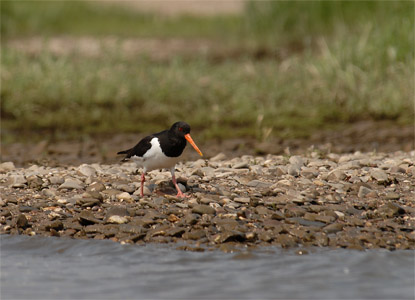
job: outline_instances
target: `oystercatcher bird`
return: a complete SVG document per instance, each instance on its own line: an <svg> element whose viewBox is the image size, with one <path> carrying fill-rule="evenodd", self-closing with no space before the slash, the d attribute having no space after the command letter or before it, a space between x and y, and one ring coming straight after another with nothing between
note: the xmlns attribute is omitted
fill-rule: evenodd
<svg viewBox="0 0 415 300"><path fill-rule="evenodd" d="M173 183L178 191L177 197L184 198L185 196L181 191L177 184L175 176L175 166L186 145L186 140L190 143L197 152L203 157L202 153L194 142L190 135L190 125L184 122L175 122L169 130L165 130L148 136L139 141L133 148L116 153L119 154L126 154L125 158L121 161L127 161L131 160L136 162L139 166L143 168L143 172L141 176L141 196L143 196L143 190L146 172L157 169L170 168Z"/></svg>

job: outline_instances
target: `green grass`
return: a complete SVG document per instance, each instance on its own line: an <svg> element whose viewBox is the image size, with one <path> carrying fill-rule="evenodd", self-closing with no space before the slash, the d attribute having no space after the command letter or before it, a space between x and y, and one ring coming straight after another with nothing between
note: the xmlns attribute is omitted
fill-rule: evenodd
<svg viewBox="0 0 415 300"><path fill-rule="evenodd" d="M27 1L1 0L2 37L6 39L13 37L23 37L35 35L50 36L65 34L66 35L79 35L104 36L113 35L119 37L169 37L176 36L192 38L197 37L219 38L237 34L240 29L241 18L232 16L195 17L190 15L175 17L168 17L147 13L143 13L121 6L83 1Z"/></svg>
<svg viewBox="0 0 415 300"><path fill-rule="evenodd" d="M250 4L244 15L228 17L182 17L170 18L139 14L119 8L97 7L85 2L35 3L2 1L2 46L1 99L2 127L8 132L61 132L64 137L83 134L130 132L159 130L180 119L185 120L203 133L204 138L235 136L252 136L262 139L272 136L305 136L319 128L366 119L380 120L386 119L405 124L413 122L414 114L414 3L410 2L257 2ZM35 55L20 52L8 46L8 39L36 36L63 35L105 36L110 33L119 37L165 37L204 38L239 50L243 55L236 57L230 56L219 62L208 56L201 57L177 55L166 61L155 61L144 55L133 59L114 49L92 58L74 54L57 56L45 50ZM252 56L252 48L265 51L266 55L259 57ZM285 53L277 59L272 54L279 50Z"/></svg>

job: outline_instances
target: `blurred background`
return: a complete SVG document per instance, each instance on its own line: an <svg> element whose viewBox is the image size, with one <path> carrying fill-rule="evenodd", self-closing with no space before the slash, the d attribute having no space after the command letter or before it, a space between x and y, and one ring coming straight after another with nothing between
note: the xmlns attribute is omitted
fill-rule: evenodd
<svg viewBox="0 0 415 300"><path fill-rule="evenodd" d="M381 151L411 150L414 146L414 2L405 1L176 1L7 1L1 0L1 160L18 163L73 164L84 162L115 162L117 151L132 146L144 135L165 129L178 120L187 121L192 127L193 138L208 157L223 152L230 156L245 154L292 153L317 149L322 152Z"/></svg>

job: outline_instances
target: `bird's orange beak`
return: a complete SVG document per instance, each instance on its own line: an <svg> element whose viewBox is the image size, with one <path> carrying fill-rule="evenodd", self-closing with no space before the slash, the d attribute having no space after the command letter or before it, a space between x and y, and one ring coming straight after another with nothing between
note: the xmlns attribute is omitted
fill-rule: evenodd
<svg viewBox="0 0 415 300"><path fill-rule="evenodd" d="M194 142L190 135L191 134L187 134L184 136L185 138L192 146L199 154L201 156L203 156L202 152L200 150Z"/></svg>

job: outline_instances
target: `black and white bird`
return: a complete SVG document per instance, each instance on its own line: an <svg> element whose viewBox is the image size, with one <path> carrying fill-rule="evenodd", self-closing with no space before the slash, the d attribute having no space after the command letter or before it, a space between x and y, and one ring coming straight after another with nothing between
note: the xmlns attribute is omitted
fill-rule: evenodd
<svg viewBox="0 0 415 300"><path fill-rule="evenodd" d="M141 176L141 196L143 196L143 190L146 172L157 169L169 168L172 176L172 180L178 192L177 197L184 198L185 196L182 192L177 184L175 176L175 166L184 150L186 146L186 140L190 143L197 152L203 157L202 153L194 142L190 135L190 125L184 122L177 122L173 124L169 130L165 130L158 133L152 134L144 138L140 141L134 147L130 149L118 152L117 154L126 154L125 158L121 161L126 161L130 160L136 162L138 166L143 167L143 172Z"/></svg>

